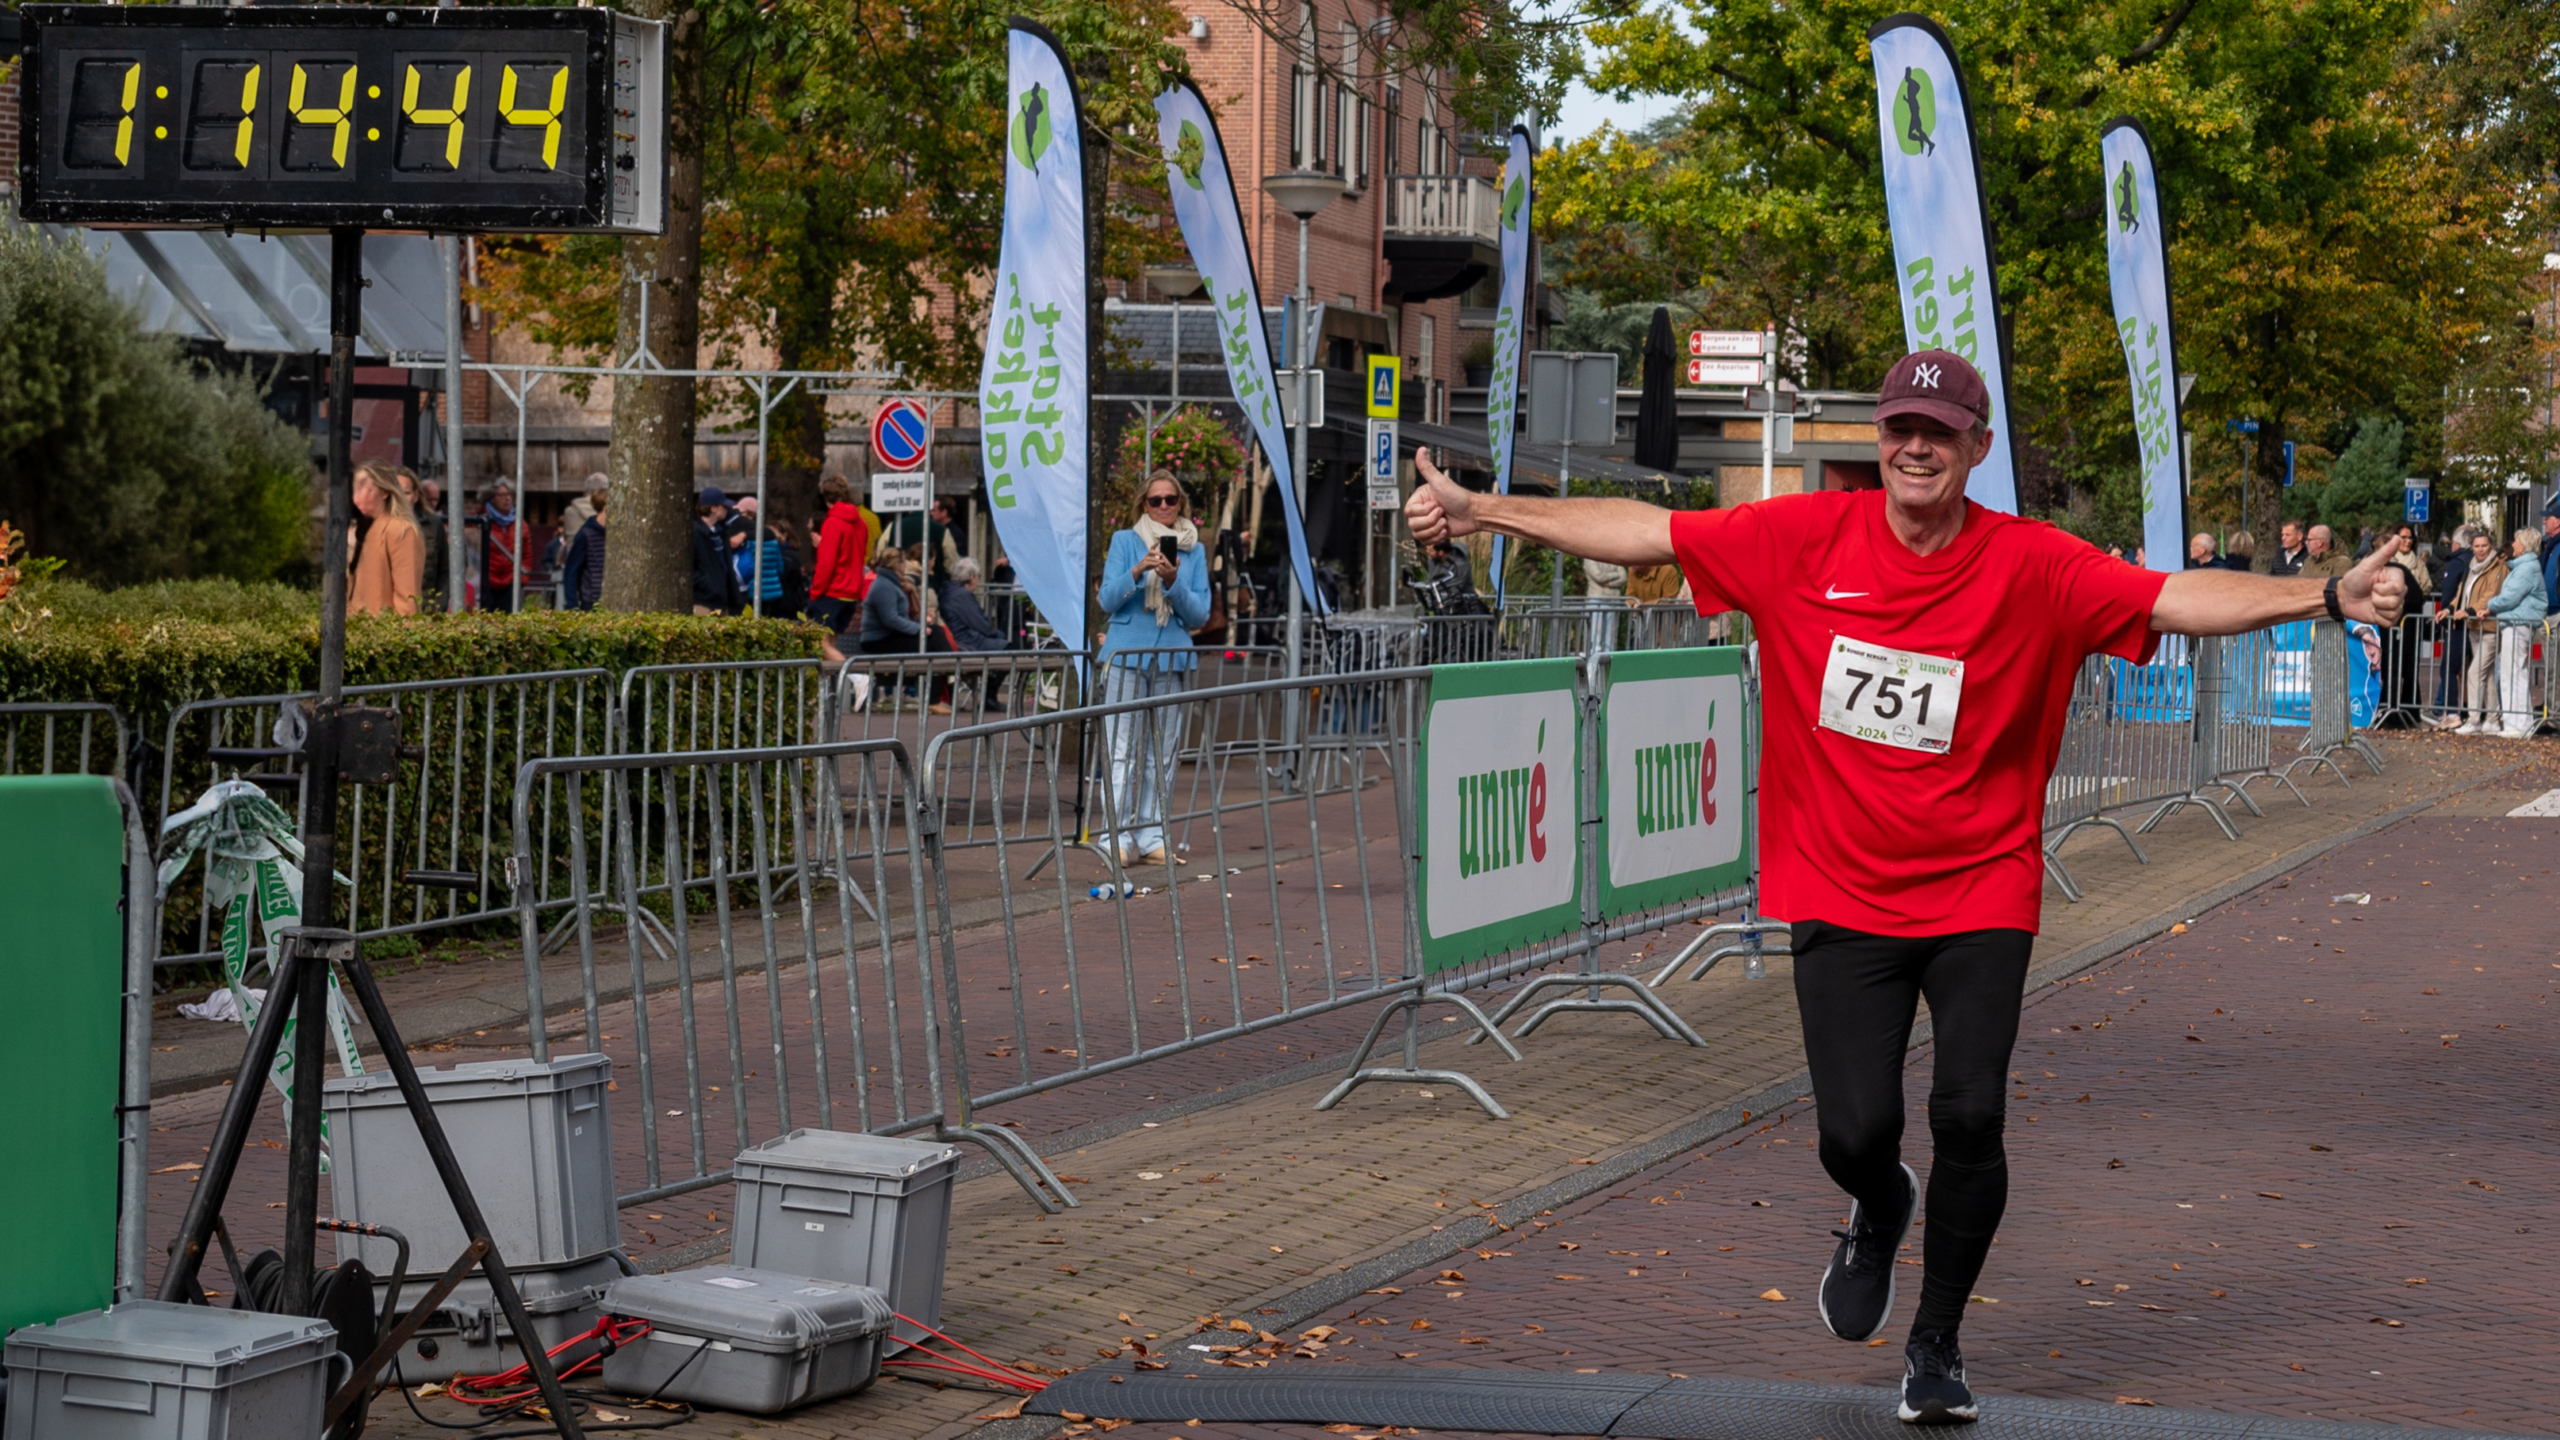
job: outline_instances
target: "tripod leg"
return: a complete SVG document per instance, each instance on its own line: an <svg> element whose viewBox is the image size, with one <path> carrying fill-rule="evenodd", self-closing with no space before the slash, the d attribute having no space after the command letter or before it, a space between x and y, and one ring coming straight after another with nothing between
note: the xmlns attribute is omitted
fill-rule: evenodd
<svg viewBox="0 0 2560 1440"><path fill-rule="evenodd" d="M177 1304L186 1301L213 1235L252 1123L266 1091L266 1081L286 1023L295 1008L301 961L294 947L280 946L270 983L270 1000L258 1017L216 1128L157 1297Z"/></svg>
<svg viewBox="0 0 2560 1440"><path fill-rule="evenodd" d="M518 1343L558 1433L566 1440L583 1440L583 1432L515 1284L490 1239L488 1226L443 1132L368 965L360 958L353 936L337 931L333 949L418 1129L421 1140L472 1244L485 1247L481 1267Z"/></svg>
<svg viewBox="0 0 2560 1440"><path fill-rule="evenodd" d="M289 1158L283 1281L278 1303L284 1314L303 1316L313 1313L312 1290L316 1247L326 1034L327 955L319 947L323 942L298 929L285 938L286 946L303 952L296 973L291 1002L295 1016L289 1132Z"/></svg>

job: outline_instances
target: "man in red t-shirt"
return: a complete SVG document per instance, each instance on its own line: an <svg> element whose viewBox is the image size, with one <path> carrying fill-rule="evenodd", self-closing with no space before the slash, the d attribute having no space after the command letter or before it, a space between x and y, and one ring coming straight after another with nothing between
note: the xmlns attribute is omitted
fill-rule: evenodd
<svg viewBox="0 0 2560 1440"><path fill-rule="evenodd" d="M2162 633L2219 636L2322 615L2395 625L2404 600L2395 539L2337 579L2264 577L2217 569L2165 574L2134 568L2051 526L1988 510L1965 499L1966 478L1991 448L1988 391L1970 363L1949 351L1920 351L1892 366L1876 407L1882 490L1799 494L1722 510L1677 512L1629 499L1547 499L1468 493L1423 457L1407 516L1420 544L1487 530L1623 566L1679 563L1704 614L1739 609L1753 617L1763 686L1762 909L1792 921L1793 970L1818 1117L1821 1163L1856 1204L1821 1284L1821 1314L1836 1335L1863 1342L1884 1329L1894 1302L1895 1256L1924 1198L1902 1158L1902 1072L1918 998L1930 1004L1937 1052L1928 1113L1935 1158L1927 1191L1922 1293L1907 1349L1901 1419L1928 1423L1976 1418L1955 1335L2005 1205L2004 1085L2041 898L2040 822L2075 672L2093 652L2144 662Z"/></svg>

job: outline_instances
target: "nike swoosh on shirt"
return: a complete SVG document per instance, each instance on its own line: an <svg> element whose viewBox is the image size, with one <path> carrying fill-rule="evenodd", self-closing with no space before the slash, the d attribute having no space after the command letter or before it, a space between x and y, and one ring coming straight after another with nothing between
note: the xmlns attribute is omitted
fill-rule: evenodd
<svg viewBox="0 0 2560 1440"><path fill-rule="evenodd" d="M1872 592L1842 592L1827 586L1825 599L1830 600L1865 597Z"/></svg>

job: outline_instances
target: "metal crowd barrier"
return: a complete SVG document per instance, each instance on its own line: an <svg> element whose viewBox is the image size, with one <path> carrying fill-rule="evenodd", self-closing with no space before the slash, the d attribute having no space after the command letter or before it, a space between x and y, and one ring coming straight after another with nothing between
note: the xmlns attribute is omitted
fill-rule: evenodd
<svg viewBox="0 0 2560 1440"><path fill-rule="evenodd" d="M2337 757L2353 753L2374 774L2382 769L2381 755L2359 733L2348 628L2324 621L2297 623L2234 636L2204 638L2164 637L2150 665L2101 656L2087 658L2074 680L2057 766L2049 784L2044 822L2044 860L2048 875L2071 901L2084 893L2058 853L2064 841L2085 827L2104 826L2120 834L2138 861L2148 863L2137 839L2188 805L2203 809L2228 839L2240 838L2230 807L2264 815L2248 788L2260 781L2278 783L2308 806L2292 776L2297 768L2324 767L2351 784ZM2130 829L2115 812L2147 806L2152 814Z"/></svg>
<svg viewBox="0 0 2560 1440"><path fill-rule="evenodd" d="M948 1124L941 1019L927 948L927 906L915 775L905 748L892 739L658 754L533 759L515 783L516 834L526 837L539 793L558 786L621 818L640 813L639 790L701 796L709 814L745 816L742 834L711 824L698 831L705 859L702 914L662 878L692 869L681 827L659 827L654 848L640 843L627 817L617 826L613 872L592 890L581 872L574 883L575 975L582 1048L615 1056L633 1077L637 1100L618 1109L641 1153L641 1187L618 1197L623 1206L648 1203L729 1179L729 1158L761 1138L810 1124L894 1134L923 1131L984 1146L1029 1189L1062 1188L1024 1144L1002 1128ZM550 1055L550 1001L539 906L528 896L519 907L534 1058ZM609 908L651 919L603 944L591 916ZM718 1015L705 1018L701 989L716 982ZM533 863L522 842L515 863Z"/></svg>
<svg viewBox="0 0 2560 1440"><path fill-rule="evenodd" d="M2376 678L2373 684L2374 728L2395 728L2415 724L2447 728L2486 717L2501 731L2520 719L2522 728L2536 732L2551 723L2555 676L2560 674L2560 649L2553 619L2526 628L2525 680L2527 692L2521 705L2511 704L2505 695L2499 652L2506 643L2504 627L2475 628L2479 623L2438 612L2407 618L2389 634L2367 631L2359 637ZM2470 694L2471 666L2485 655L2487 664L2478 705Z"/></svg>
<svg viewBox="0 0 2560 1440"><path fill-rule="evenodd" d="M81 773L104 774L125 781L131 729L122 713L112 705L95 702L0 702L0 775Z"/></svg>
<svg viewBox="0 0 2560 1440"><path fill-rule="evenodd" d="M571 904L571 882L603 854L586 842L600 819L547 790L528 835L511 834L508 798L520 767L535 759L608 753L616 745L615 683L608 671L591 669L346 687L348 701L391 707L402 715L402 742L415 751L393 786L349 786L342 800L339 849L341 873L353 880L345 926L368 939L508 917L526 901L554 911ZM304 782L298 755L303 708L312 697L305 693L212 699L185 703L170 716L163 751L156 821L163 823L215 781L237 773L269 790L290 812L300 814ZM165 906L163 965L213 960L220 953L202 905L199 867L174 883ZM502 874L505 858L530 842L542 864ZM170 924L186 937L168 950Z"/></svg>

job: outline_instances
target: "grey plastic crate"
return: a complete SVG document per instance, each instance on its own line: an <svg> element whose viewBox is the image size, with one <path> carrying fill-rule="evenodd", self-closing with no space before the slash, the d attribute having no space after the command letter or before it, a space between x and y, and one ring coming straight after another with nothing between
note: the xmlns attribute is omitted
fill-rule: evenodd
<svg viewBox="0 0 2560 1440"><path fill-rule="evenodd" d="M606 1101L611 1059L601 1054L474 1063L419 1071L421 1081L491 1230L499 1254L511 1268L578 1264L619 1247L618 1216ZM335 1213L342 1218L392 1227L410 1238L414 1268L440 1272L468 1243L393 1079L386 1071L329 1080L325 1087ZM339 1259L359 1258L377 1274L388 1274L396 1253L388 1241L341 1233L337 1238Z"/></svg>
<svg viewBox="0 0 2560 1440"><path fill-rule="evenodd" d="M603 1301L607 1314L651 1322L651 1330L606 1357L602 1377L607 1388L621 1395L676 1400L763 1415L857 1391L878 1378L884 1334L891 1324L890 1304L875 1287L725 1265L616 1280Z"/></svg>
<svg viewBox="0 0 2560 1440"><path fill-rule="evenodd" d="M801 1129L743 1152L735 1159L735 1229L731 1255L744 1266L868 1285L886 1295L896 1313L926 1325L938 1325L948 1239L952 1178L960 1151L947 1144L856 1133ZM903 1342L923 1339L918 1327L900 1322L893 1334Z"/></svg>
<svg viewBox="0 0 2560 1440"><path fill-rule="evenodd" d="M512 1330L485 1277L474 1271L441 1303L395 1359L396 1377L408 1384L444 1380L456 1374L481 1375L501 1372L524 1362ZM619 1255L609 1254L573 1266L509 1270L545 1350L591 1328L600 1317L605 1288L628 1272ZM412 1274L403 1284L400 1303L404 1314L421 1300L435 1277ZM377 1313L389 1283L378 1280L374 1292Z"/></svg>
<svg viewBox="0 0 2560 1440"><path fill-rule="evenodd" d="M321 1433L327 1393L350 1369L326 1321L141 1300L17 1330L6 1340L5 1363L9 1376L5 1431L10 1440L315 1440Z"/></svg>

